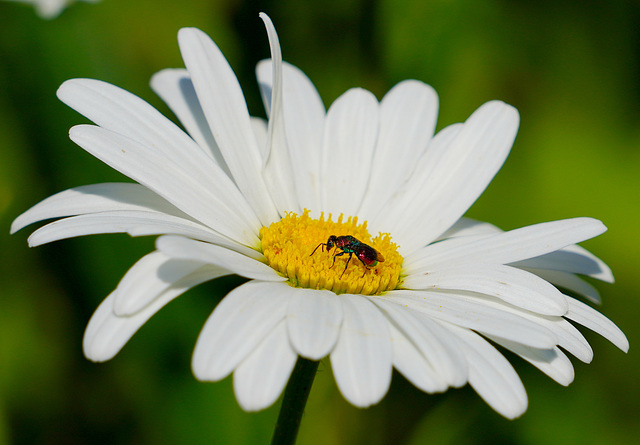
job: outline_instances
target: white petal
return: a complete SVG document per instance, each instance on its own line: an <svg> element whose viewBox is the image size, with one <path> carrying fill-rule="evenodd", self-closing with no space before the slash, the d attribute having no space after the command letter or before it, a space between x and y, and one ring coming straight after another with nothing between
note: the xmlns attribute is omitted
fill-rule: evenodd
<svg viewBox="0 0 640 445"><path fill-rule="evenodd" d="M547 281L555 285L579 294L595 304L600 304L601 300L599 292L595 287L573 274L566 272L553 270L537 269L523 268L523 269L535 274Z"/></svg>
<svg viewBox="0 0 640 445"><path fill-rule="evenodd" d="M446 155L449 146L456 138L464 124L454 124L446 127L437 133L430 141L425 152L420 157L412 173L400 188L395 191L383 206L377 216L369 220L372 228L375 227L376 231L393 233L400 222L397 215L404 215L408 208L414 207L419 200L425 186L429 181L430 176L435 175L440 159Z"/></svg>
<svg viewBox="0 0 640 445"><path fill-rule="evenodd" d="M580 246L576 245L569 245L562 249L532 258L511 264L518 267L546 269L556 270L589 276L607 282L614 283L614 278L611 269L600 259Z"/></svg>
<svg viewBox="0 0 640 445"><path fill-rule="evenodd" d="M222 267L247 278L269 281L285 281L285 279L279 275L271 268L263 263L239 253L220 246L202 242L179 236L164 236L159 238L156 243L158 249L170 257L197 261Z"/></svg>
<svg viewBox="0 0 640 445"><path fill-rule="evenodd" d="M129 269L116 288L113 309L115 315L123 317L135 314L176 283L201 269L211 270L213 279L213 268L200 262L171 259L161 252L155 251L142 258ZM221 268L219 276L232 273L225 270L224 274Z"/></svg>
<svg viewBox="0 0 640 445"><path fill-rule="evenodd" d="M471 115L455 138L449 145L443 155L437 159L437 165L432 166L428 179L417 198L402 214L402 218L398 218L398 224L391 233L402 235L395 240L408 253L433 241L456 222L468 209L486 188L506 159L515 138L519 123L519 117L516 109L499 101L492 101L483 105ZM426 155L432 152L428 150Z"/></svg>
<svg viewBox="0 0 640 445"><path fill-rule="evenodd" d="M284 291L287 284L270 282L250 281L232 291L220 302L205 324L199 336L194 352L192 366L194 374L200 381L216 381L225 378L245 359L285 316L289 294Z"/></svg>
<svg viewBox="0 0 640 445"><path fill-rule="evenodd" d="M558 339L550 330L513 312L502 303L495 304L473 297L451 292L413 291L401 290L386 293L385 297L393 300L396 304L405 305L421 312L438 320L444 321L462 327L520 343L537 348L550 348L556 345Z"/></svg>
<svg viewBox="0 0 640 445"><path fill-rule="evenodd" d="M393 354L393 366L406 378L418 388L429 393L441 392L445 391L448 387L443 378L435 371L433 367L422 354L413 343L392 324L389 324L390 329Z"/></svg>
<svg viewBox="0 0 640 445"><path fill-rule="evenodd" d="M484 304L515 315L535 324L553 333L556 339L556 345L561 347L583 362L587 363L591 362L593 355L593 350L587 341L577 328L562 317L556 316L543 316L511 306L505 305L499 301L484 300ZM489 333L484 332L482 333L496 342L498 338ZM525 344L524 347L531 347L539 349L552 349L549 347L530 346Z"/></svg>
<svg viewBox="0 0 640 445"><path fill-rule="evenodd" d="M16 0L25 3L31 3L39 17L43 19L54 19L59 16L64 9L69 5L70 1L66 0L48 1L22 0Z"/></svg>
<svg viewBox="0 0 640 445"><path fill-rule="evenodd" d="M204 187L216 189L228 189L235 188L230 180L211 157L183 131L149 104L138 97L120 88L102 81L90 79L72 79L62 84L57 93L59 98L65 103L88 118L101 127L124 136L161 153L173 163L190 172L191 176Z"/></svg>
<svg viewBox="0 0 640 445"><path fill-rule="evenodd" d="M203 110L215 139L237 185L258 216L262 224L266 225L279 219L277 211L268 193L261 173L263 160L252 129L246 103L240 86L234 73L218 47L206 34L196 28L184 28L179 31L178 37L181 53Z"/></svg>
<svg viewBox="0 0 640 445"><path fill-rule="evenodd" d="M358 215L365 220L376 215L390 197L394 193L413 171L420 156L426 149L435 129L438 107L438 95L432 87L416 80L407 80L397 84L385 95L380 103L380 126L378 139L371 169L371 180L364 200Z"/></svg>
<svg viewBox="0 0 640 445"><path fill-rule="evenodd" d="M547 349L541 349L529 348L519 344L500 339L489 338L509 350L513 352L539 369L561 385L566 386L572 382L575 376L575 372L570 360L567 357L559 348Z"/></svg>
<svg viewBox="0 0 640 445"><path fill-rule="evenodd" d="M432 268L442 268L449 265L459 265L469 263L485 263L508 264L552 252L572 244L592 238L606 231L606 227L599 221L595 219L583 217L562 220L537 224L489 236L481 235L448 239L427 246L406 257L403 266L407 274L417 274L426 272Z"/></svg>
<svg viewBox="0 0 640 445"><path fill-rule="evenodd" d="M268 125L266 120L258 117L251 117L251 125L255 135L256 139L260 146L267 147Z"/></svg>
<svg viewBox="0 0 640 445"><path fill-rule="evenodd" d="M260 245L256 235L259 228L259 223L243 198L233 184L229 183L230 187L207 187L197 180L192 174L171 163L166 157L154 150L139 144L132 140L99 127L84 125L73 127L70 132L71 139L90 153L117 170L152 190L189 215L220 233L249 246Z"/></svg>
<svg viewBox="0 0 640 445"><path fill-rule="evenodd" d="M92 316L86 328L83 340L83 348L85 356L90 360L97 362L105 361L114 357L140 326L146 322L150 316L142 320L130 329L126 329L131 325L130 321L134 319L130 317L117 317L113 311L113 303L115 299L115 293L111 293L98 307Z"/></svg>
<svg viewBox="0 0 640 445"><path fill-rule="evenodd" d="M300 70L294 66L284 62L282 67L283 73L283 106L286 137L289 148L298 198L302 208L320 209L320 163L325 114L325 108L318 92L307 76ZM272 67L271 60L263 60L257 66L256 71L262 94L265 99L265 106L269 106L272 87Z"/></svg>
<svg viewBox="0 0 640 445"><path fill-rule="evenodd" d="M547 270L551 272L556 271L586 275L607 282L615 282L610 268L600 259L579 245L573 244L553 252L509 264L515 267L540 271ZM477 221L463 217L452 226L449 230L439 237L437 241L455 237L486 235L492 235L504 232L493 224Z"/></svg>
<svg viewBox="0 0 640 445"><path fill-rule="evenodd" d="M453 226L439 237L438 240L448 239L448 238L468 236L485 235L491 235L504 232L503 230L492 224L463 217L458 220Z"/></svg>
<svg viewBox="0 0 640 445"><path fill-rule="evenodd" d="M189 134L222 169L231 178L231 174L217 145L209 127L200 104L192 82L186 69L165 69L152 76L151 86L154 91L169 107L187 130Z"/></svg>
<svg viewBox="0 0 640 445"><path fill-rule="evenodd" d="M391 320L395 326L421 353L435 371L441 381L448 386L460 387L466 383L468 378L466 361L458 345L450 340L451 333L432 320L420 313L396 304L392 300L384 298L371 298L374 303L379 306Z"/></svg>
<svg viewBox="0 0 640 445"><path fill-rule="evenodd" d="M513 419L521 415L526 411L528 403L526 392L519 377L511 365L504 356L480 336L468 330L455 328L451 327L456 334L466 354L469 365L469 383L480 396L496 411L507 418Z"/></svg>
<svg viewBox="0 0 640 445"><path fill-rule="evenodd" d="M601 335L623 351L628 353L629 343L625 335L613 322L603 315L589 306L573 298L569 298L569 310L565 317L580 324Z"/></svg>
<svg viewBox="0 0 640 445"><path fill-rule="evenodd" d="M463 302L479 303L490 309L510 314L525 322L521 328L513 327L513 329L519 329L517 333L512 331L510 339L499 335L495 336L492 332L475 329L479 332L493 339L500 338L517 342L522 344L527 347L542 349L550 349L556 345L562 347L583 362L588 363L593 359L593 350L582 334L570 323L562 317L556 316L542 316L528 311L522 310L514 306L506 305L498 300L491 300L490 297L483 298L481 294L474 294L468 295L460 294L453 297L452 293L443 294L450 298L458 298ZM515 336L522 333L522 328L530 322L547 333L551 333L555 337L555 342L546 346L534 345L522 339L516 340Z"/></svg>
<svg viewBox="0 0 640 445"><path fill-rule="evenodd" d="M234 391L239 404L246 411L256 411L264 409L273 404L283 390L290 376L296 362L297 355L289 344L286 324L283 319L275 327L236 369L233 374L233 381Z"/></svg>
<svg viewBox="0 0 640 445"><path fill-rule="evenodd" d="M557 345L561 347L578 359L585 363L590 363L593 358L593 350L587 341L578 329L563 318L559 319L552 319L548 321L542 320L537 320L540 324L547 327L554 332L558 339Z"/></svg>
<svg viewBox="0 0 640 445"><path fill-rule="evenodd" d="M600 304L601 300L598 289L573 274L578 273L583 274L609 282L613 282L613 276L609 267L601 260L580 246L573 244L557 251L509 264L511 266L526 270L535 274L547 281L581 295L593 303ZM442 235L437 241L457 237L491 235L504 232L494 225L462 217L454 226Z"/></svg>
<svg viewBox="0 0 640 445"><path fill-rule="evenodd" d="M295 190L292 165L286 138L283 105L283 89L282 56L278 37L272 22L266 14L261 12L260 16L264 23L268 34L272 58L272 90L268 108L269 114L267 145L266 151L267 156L264 160L263 174L279 213L283 216L287 211L300 212Z"/></svg>
<svg viewBox="0 0 640 445"><path fill-rule="evenodd" d="M232 250L250 258L260 261L265 261L264 255L257 250L238 243L215 232L209 229L205 231L193 226L186 226L182 224L155 224L151 225L138 225L127 230L127 233L134 237L153 235L175 235L189 238L220 246Z"/></svg>
<svg viewBox="0 0 640 445"><path fill-rule="evenodd" d="M123 317L115 315L113 308L117 290L110 294L95 311L85 331L83 342L84 355L90 360L98 362L109 360L115 356L139 328L164 306L172 300L196 285L214 278L227 274L224 270L211 266L204 266L193 273L176 282L144 307L133 315Z"/></svg>
<svg viewBox="0 0 640 445"><path fill-rule="evenodd" d="M168 202L148 189L138 184L128 183L103 183L77 187L60 192L49 197L32 207L14 220L11 227L12 234L28 225L41 220L84 214L111 211L135 210L140 211L154 211L181 217L188 218L188 216Z"/></svg>
<svg viewBox="0 0 640 445"><path fill-rule="evenodd" d="M378 130L378 103L374 95L366 90L354 88L341 95L332 105L328 111L325 123L324 143L322 153L322 210L337 216L341 213L354 216L360 206L369 183L371 167Z"/></svg>
<svg viewBox="0 0 640 445"><path fill-rule="evenodd" d="M535 275L523 270L508 266L484 263L486 264L471 264L443 269L438 268L419 275L415 274L407 276L404 281L403 286L409 289L443 289L471 291L493 296L506 302L530 311L546 315L564 315L568 309L566 297L551 284Z"/></svg>
<svg viewBox="0 0 640 445"><path fill-rule="evenodd" d="M329 354L337 340L342 321L342 307L339 296L327 290L304 289L290 287L292 295L287 310L287 325L291 344L299 355L312 360L319 360Z"/></svg>
<svg viewBox="0 0 640 445"><path fill-rule="evenodd" d="M362 296L344 294L339 297L342 303L344 316L340 335L337 343L331 354L331 362L334 376L337 384L346 400L358 407L364 408L379 402L388 390L390 384L392 367L392 352L389 334L388 323L377 307Z"/></svg>
<svg viewBox="0 0 640 445"><path fill-rule="evenodd" d="M165 234L181 235L210 242L218 243L243 252L252 250L218 234L207 227L192 221L160 213L133 211L120 211L118 212L103 212L66 218L52 222L33 232L29 239L29 245L33 247L55 241L68 238L94 234L115 233L128 233L134 236Z"/></svg>
<svg viewBox="0 0 640 445"><path fill-rule="evenodd" d="M573 244L558 250L532 258L512 263L509 265L528 270L536 270L536 275L543 276L538 272L545 270L556 272L562 271L568 274L582 274L608 282L615 282L610 268L600 259L579 245ZM492 235L504 232L499 228L489 223L477 221L467 218L462 218L440 237L437 241L455 237L486 235ZM593 293L587 291L585 296Z"/></svg>

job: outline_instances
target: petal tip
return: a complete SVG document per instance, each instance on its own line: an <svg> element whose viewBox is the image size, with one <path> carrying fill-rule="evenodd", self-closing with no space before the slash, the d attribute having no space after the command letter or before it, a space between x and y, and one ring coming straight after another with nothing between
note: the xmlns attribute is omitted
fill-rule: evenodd
<svg viewBox="0 0 640 445"><path fill-rule="evenodd" d="M194 27L184 27L179 30L177 35L178 39L179 46L181 47L181 52L184 52L183 45L188 43L192 43L192 40L199 40L203 39L210 40L210 37L204 32L198 28Z"/></svg>
<svg viewBox="0 0 640 445"><path fill-rule="evenodd" d="M99 363L107 361L111 359L118 353L120 349L114 350L111 348L105 348L103 344L99 344L102 342L97 342L95 336L87 336L85 333L85 337L83 340L83 352L86 358L92 362Z"/></svg>
<svg viewBox="0 0 640 445"><path fill-rule="evenodd" d="M79 81L79 79L68 79L63 82L58 88L56 92L56 96L61 100L64 102L64 98L71 87Z"/></svg>
<svg viewBox="0 0 640 445"><path fill-rule="evenodd" d="M17 231L21 230L24 226L21 220L21 216L18 216L11 224L9 232L10 236L11 235L15 234Z"/></svg>

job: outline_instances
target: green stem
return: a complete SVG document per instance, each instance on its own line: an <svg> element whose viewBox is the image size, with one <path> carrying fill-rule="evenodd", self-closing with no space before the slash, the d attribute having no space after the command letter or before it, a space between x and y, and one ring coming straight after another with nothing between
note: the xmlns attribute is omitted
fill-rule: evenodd
<svg viewBox="0 0 640 445"><path fill-rule="evenodd" d="M291 445L295 444L301 420L304 410L315 376L319 362L299 357L286 388L271 443L271 445Z"/></svg>

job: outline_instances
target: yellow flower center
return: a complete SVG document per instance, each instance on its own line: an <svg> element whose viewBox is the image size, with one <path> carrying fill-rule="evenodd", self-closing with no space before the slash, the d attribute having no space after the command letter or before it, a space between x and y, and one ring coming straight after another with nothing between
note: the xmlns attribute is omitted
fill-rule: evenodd
<svg viewBox="0 0 640 445"><path fill-rule="evenodd" d="M358 224L357 217L350 217L344 222L342 214L335 223L329 218L325 219L324 214L318 219L314 219L309 216L309 211L305 210L303 214L288 213L284 218L260 230L260 235L263 253L271 267L288 278L291 285L298 287L330 290L338 294L345 293L372 295L395 289L399 285L400 273L403 260L389 234L380 234L373 239L368 231L366 222Z"/></svg>

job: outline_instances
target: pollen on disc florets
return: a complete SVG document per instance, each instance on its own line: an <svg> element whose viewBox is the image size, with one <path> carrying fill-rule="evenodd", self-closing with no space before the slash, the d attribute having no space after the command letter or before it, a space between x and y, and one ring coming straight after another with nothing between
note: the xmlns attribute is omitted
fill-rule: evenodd
<svg viewBox="0 0 640 445"><path fill-rule="evenodd" d="M262 251L270 266L288 278L291 285L298 287L330 290L336 293L350 293L372 295L395 289L398 285L402 263L402 257L397 251L397 245L392 242L389 234L380 234L376 237L372 238L368 231L366 222L358 224L357 217L349 217L345 222L342 214L335 223L330 216L326 219L323 213L318 219L310 218L308 209L302 215L288 213L284 218L260 230ZM366 267L354 254L345 269L350 254L346 254L333 258L343 250L335 246L329 251L321 244L326 243L331 235L338 236L350 235L379 252L384 260L371 267Z"/></svg>

